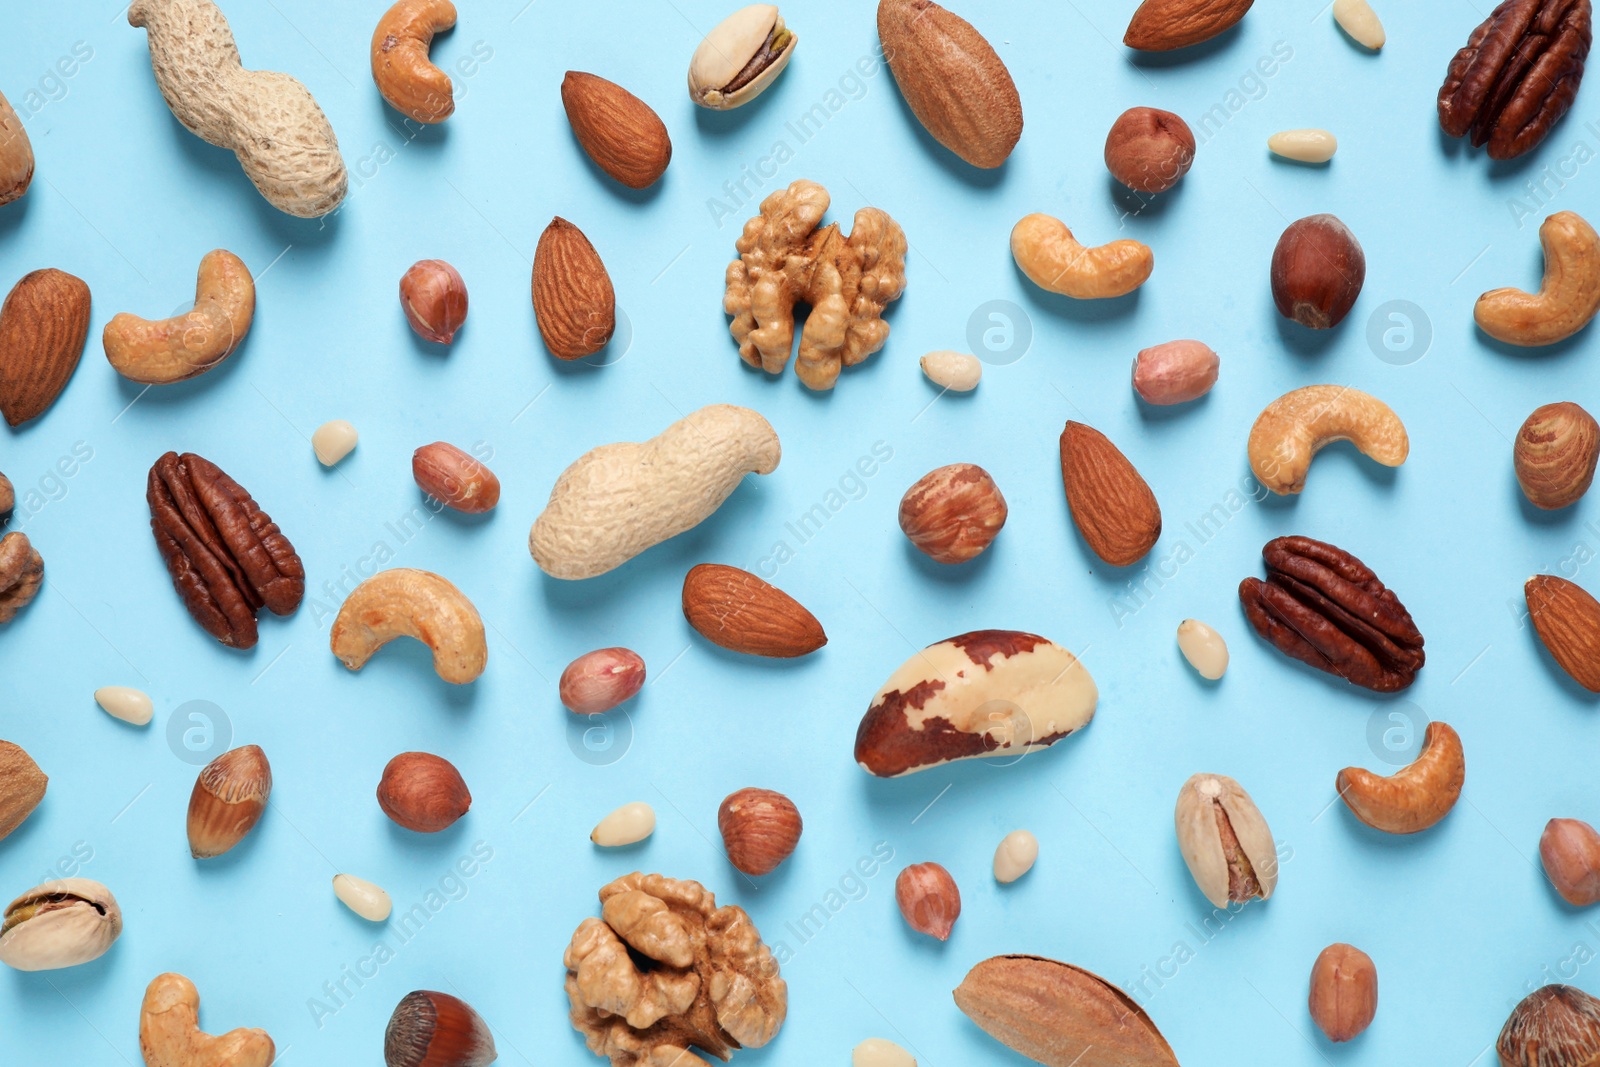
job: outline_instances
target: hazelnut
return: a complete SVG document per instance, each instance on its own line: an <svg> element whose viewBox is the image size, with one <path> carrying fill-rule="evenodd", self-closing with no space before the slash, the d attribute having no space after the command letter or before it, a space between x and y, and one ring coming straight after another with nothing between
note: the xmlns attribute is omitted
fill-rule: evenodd
<svg viewBox="0 0 1600 1067"><path fill-rule="evenodd" d="M646 680L646 662L635 652L622 646L596 650L579 657L567 666L560 677L558 688L560 702L575 714L589 715L607 712L637 695Z"/></svg>
<svg viewBox="0 0 1600 1067"><path fill-rule="evenodd" d="M1191 168L1196 149L1196 140L1188 124L1175 113L1148 107L1135 107L1124 112L1113 125L1107 136L1104 154L1107 167L1115 179L1135 192L1150 194L1165 192L1175 186Z"/></svg>
<svg viewBox="0 0 1600 1067"><path fill-rule="evenodd" d="M472 798L464 781L454 766L442 757L422 752L407 752L396 756L386 765L377 789L377 799L384 813L398 825L421 834L439 832L451 826L469 810Z"/></svg>
<svg viewBox="0 0 1600 1067"><path fill-rule="evenodd" d="M260 746L248 745L227 751L209 763L200 773L192 790L187 816L187 834L192 856L201 859L220 856L238 844L258 822L265 810L272 785L270 766Z"/></svg>
<svg viewBox="0 0 1600 1067"><path fill-rule="evenodd" d="M802 819L795 805L783 794L768 789L746 788L729 795L721 804L718 814L718 824L730 862L743 873L754 876L769 874L794 852L803 829Z"/></svg>
<svg viewBox="0 0 1600 1067"><path fill-rule="evenodd" d="M414 451L412 464L414 479L423 492L457 511L469 514L480 514L493 509L498 504L501 488L498 478L478 459L458 447L445 442L433 442Z"/></svg>
<svg viewBox="0 0 1600 1067"><path fill-rule="evenodd" d="M992 542L1006 521L1008 510L1005 500L989 473L975 464L961 463L939 468L922 477L907 490L899 506L899 521L902 531L919 550L940 563L955 564L969 561L984 551Z"/></svg>
<svg viewBox="0 0 1600 1067"><path fill-rule="evenodd" d="M467 1003L451 995L433 991L415 991L406 995L395 1008L385 1032L384 1054L387 1067L484 1067L496 1059L497 1051L489 1028L479 1014Z"/></svg>
<svg viewBox="0 0 1600 1067"><path fill-rule="evenodd" d="M468 296L464 281L458 271L448 263L441 260L423 260L415 264L405 273L400 283L400 296L404 312L413 330L427 341L450 345L456 332L465 322L468 311Z"/></svg>
<svg viewBox="0 0 1600 1067"><path fill-rule="evenodd" d="M1562 402L1543 406L1534 411L1522 425L1514 446L1514 462L1517 479L1529 501L1541 509L1556 510L1570 506L1583 497L1592 484L1600 454L1600 426L1589 413L1576 403Z"/></svg>
<svg viewBox="0 0 1600 1067"><path fill-rule="evenodd" d="M13 485L4 474L0 472L0 526L4 526L12 517L14 510L15 498Z"/></svg>
<svg viewBox="0 0 1600 1067"><path fill-rule="evenodd" d="M948 941L961 909L960 893L955 881L946 869L937 863L928 862L908 866L899 873L895 885L896 900L906 922L914 931Z"/></svg>
<svg viewBox="0 0 1600 1067"><path fill-rule="evenodd" d="M1496 1041L1496 1050L1503 1067L1585 1067L1600 1061L1600 1000L1571 986L1551 984L1532 992L1513 1009Z"/></svg>
<svg viewBox="0 0 1600 1067"><path fill-rule="evenodd" d="M1338 943L1327 947L1319 954L1311 973L1309 1011L1314 1022L1333 1043L1350 1041L1369 1027L1376 1013L1378 992L1376 966L1366 953L1348 944Z"/></svg>
<svg viewBox="0 0 1600 1067"><path fill-rule="evenodd" d="M1271 286L1277 309L1285 317L1311 329L1328 329L1340 323L1353 307L1365 281L1365 260L1363 250L1350 230L1332 214L1320 214L1297 220L1284 231L1275 249L1271 266Z"/></svg>
<svg viewBox="0 0 1600 1067"><path fill-rule="evenodd" d="M1558 893L1571 905L1585 907L1600 902L1600 833L1587 823L1573 819L1555 818L1548 822L1541 836L1539 850L1545 873Z"/></svg>

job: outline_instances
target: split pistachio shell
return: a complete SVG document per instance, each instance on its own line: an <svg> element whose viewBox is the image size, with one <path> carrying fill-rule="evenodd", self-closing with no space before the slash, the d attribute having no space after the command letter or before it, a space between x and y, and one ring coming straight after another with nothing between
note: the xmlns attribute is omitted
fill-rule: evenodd
<svg viewBox="0 0 1600 1067"><path fill-rule="evenodd" d="M92 880L75 878L45 882L17 898L6 908L0 930L0 961L20 971L39 971L70 967L96 960L108 950L122 932L122 916L118 904L106 886Z"/></svg>
<svg viewBox="0 0 1600 1067"><path fill-rule="evenodd" d="M94 698L101 708L115 718L139 726L147 725L153 717L153 703L150 697L139 690L124 686L106 686L95 690Z"/></svg>
<svg viewBox="0 0 1600 1067"><path fill-rule="evenodd" d="M358 916L372 922L382 922L388 919L392 910L392 902L388 893L373 883L349 874L340 873L331 880L336 897Z"/></svg>
<svg viewBox="0 0 1600 1067"><path fill-rule="evenodd" d="M1318 164L1328 162L1337 152L1337 139L1330 131L1320 129L1309 128L1283 131L1272 135L1268 141L1269 150L1280 157L1303 163Z"/></svg>
<svg viewBox="0 0 1600 1067"><path fill-rule="evenodd" d="M857 1045L853 1051L851 1063L853 1067L916 1067L916 1060L909 1052L893 1042L879 1038L869 1038Z"/></svg>
<svg viewBox="0 0 1600 1067"><path fill-rule="evenodd" d="M591 842L602 847L617 847L633 844L648 838L655 829L656 818L653 809L645 802L634 802L621 806L601 820L591 833Z"/></svg>
<svg viewBox="0 0 1600 1067"><path fill-rule="evenodd" d="M1015 830L1003 838L996 850L993 863L994 875L997 881L1008 884L1016 881L1029 871L1036 861L1039 849L1038 842L1034 834L1026 830Z"/></svg>
<svg viewBox="0 0 1600 1067"><path fill-rule="evenodd" d="M1236 780L1223 775L1195 774L1183 786L1178 797L1175 816L1176 831L1181 852L1201 892L1218 909L1255 898L1269 899L1277 883L1278 867L1275 844L1265 820L1254 802Z"/></svg>
<svg viewBox="0 0 1600 1067"><path fill-rule="evenodd" d="M982 364L974 355L950 351L929 352L920 361L921 368L929 380L946 389L959 392L967 392L976 388L982 376Z"/></svg>
<svg viewBox="0 0 1600 1067"><path fill-rule="evenodd" d="M350 422L341 419L327 422L314 431L311 441L317 459L323 466L332 467L346 457L358 444L358 434L355 428Z"/></svg>
<svg viewBox="0 0 1600 1067"><path fill-rule="evenodd" d="M708 109L729 110L749 102L768 88L792 58L798 39L786 26L775 4L754 4L741 9L728 17L705 37L695 52L688 73L689 94L695 103Z"/></svg>
<svg viewBox="0 0 1600 1067"><path fill-rule="evenodd" d="M1229 663L1228 649L1223 637L1208 625L1195 619L1186 619L1180 625L1176 633L1180 650L1187 661L1203 678L1214 681L1223 678Z"/></svg>
<svg viewBox="0 0 1600 1067"><path fill-rule="evenodd" d="M1381 49L1386 41L1386 35L1379 17L1366 0L1334 0L1333 15L1337 23L1351 38L1364 47L1375 51Z"/></svg>

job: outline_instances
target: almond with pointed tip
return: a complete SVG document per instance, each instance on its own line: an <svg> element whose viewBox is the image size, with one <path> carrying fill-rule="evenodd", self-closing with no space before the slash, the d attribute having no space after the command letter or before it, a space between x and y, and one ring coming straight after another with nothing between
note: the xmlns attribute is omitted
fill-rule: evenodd
<svg viewBox="0 0 1600 1067"><path fill-rule="evenodd" d="M1064 488L1072 518L1086 544L1097 557L1114 566L1127 567L1144 558L1159 538L1162 527L1161 512L1153 492L1129 460L1104 434L1082 423L1068 421L1059 441Z"/></svg>
<svg viewBox="0 0 1600 1067"><path fill-rule="evenodd" d="M616 83L590 73L567 71L561 87L561 97L573 133L587 155L605 173L628 188L645 189L660 179L670 163L672 148L668 131L657 113L642 100Z"/></svg>
<svg viewBox="0 0 1600 1067"><path fill-rule="evenodd" d="M819 620L793 598L750 572L719 564L700 564L687 573L682 590L682 611L692 627L712 643L735 652L774 658L795 658L816 651L828 642Z"/></svg>
<svg viewBox="0 0 1600 1067"><path fill-rule="evenodd" d="M545 230L537 245L532 278L532 294L538 329L548 350L557 358L568 361L580 359L600 351L610 340L615 328L615 295L609 275L597 251L580 229L566 220L556 216Z"/></svg>
<svg viewBox="0 0 1600 1067"><path fill-rule="evenodd" d="M1541 575L1529 579L1524 589L1531 619L1541 640L1554 659L1572 678L1589 691L1600 693L1600 602L1577 584L1555 576Z"/></svg>
<svg viewBox="0 0 1600 1067"><path fill-rule="evenodd" d="M16 284L0 307L0 413L13 428L39 416L50 407L65 388L79 363L87 338L91 306L90 288L81 279L60 270L44 269L27 274Z"/></svg>
<svg viewBox="0 0 1600 1067"><path fill-rule="evenodd" d="M1142 51L1169 51L1198 44L1216 37L1236 25L1251 8L1254 0L1145 0L1135 13L1125 33L1124 45Z"/></svg>
<svg viewBox="0 0 1600 1067"><path fill-rule="evenodd" d="M208 764L200 773L191 794L187 819L187 834L192 856L202 859L220 856L234 847L253 829L266 809L272 785L271 769L262 749L254 744L228 750Z"/></svg>

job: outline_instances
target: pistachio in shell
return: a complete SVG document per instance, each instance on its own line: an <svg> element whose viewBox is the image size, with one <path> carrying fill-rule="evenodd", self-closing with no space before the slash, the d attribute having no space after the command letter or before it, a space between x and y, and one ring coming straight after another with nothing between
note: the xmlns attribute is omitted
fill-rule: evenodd
<svg viewBox="0 0 1600 1067"><path fill-rule="evenodd" d="M689 94L694 103L712 110L730 110L749 102L770 87L792 57L799 38L785 24L776 5L753 4L736 11L706 35L692 57L688 75Z"/></svg>
<svg viewBox="0 0 1600 1067"><path fill-rule="evenodd" d="M1182 786L1176 806L1175 823L1180 850L1199 889L1217 909L1258 898L1265 900L1273 894L1278 878L1277 850L1266 821L1249 795L1234 779L1223 775L1195 774Z"/></svg>
<svg viewBox="0 0 1600 1067"><path fill-rule="evenodd" d="M0 928L0 962L20 971L52 970L80 965L97 959L111 947L122 931L122 911L107 886L89 879L73 878L46 882L17 897L6 909Z"/></svg>

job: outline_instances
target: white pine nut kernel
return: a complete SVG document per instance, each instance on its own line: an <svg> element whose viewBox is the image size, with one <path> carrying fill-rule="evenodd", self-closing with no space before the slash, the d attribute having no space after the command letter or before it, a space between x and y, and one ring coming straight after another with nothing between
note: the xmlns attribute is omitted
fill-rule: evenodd
<svg viewBox="0 0 1600 1067"><path fill-rule="evenodd" d="M336 897L358 916L372 922L382 922L388 919L392 910L392 903L389 894L379 886L355 876L341 873L334 877L332 883Z"/></svg>
<svg viewBox="0 0 1600 1067"><path fill-rule="evenodd" d="M1177 637L1180 650L1187 661L1203 678L1214 681L1223 678L1228 666L1229 655L1225 640L1212 628L1199 620L1189 619L1183 621L1178 628Z"/></svg>
<svg viewBox="0 0 1600 1067"><path fill-rule="evenodd" d="M996 880L1006 884L1014 882L1030 871L1038 856L1039 846L1035 835L1026 830L1016 830L1007 835L999 844L994 855L993 869Z"/></svg>
<svg viewBox="0 0 1600 1067"><path fill-rule="evenodd" d="M949 351L935 351L922 357L920 364L925 375L935 384L952 391L967 392L976 388L982 376L982 364L974 355Z"/></svg>
<svg viewBox="0 0 1600 1067"><path fill-rule="evenodd" d="M1298 162L1316 164L1325 163L1332 159L1337 150L1337 138L1330 132L1322 129L1308 128L1283 131L1272 135L1268 141L1269 150L1278 156Z"/></svg>
<svg viewBox="0 0 1600 1067"><path fill-rule="evenodd" d="M153 717L153 703L150 697L141 691L127 686L105 686L94 691L94 700L111 716L134 725L147 725Z"/></svg>
<svg viewBox="0 0 1600 1067"><path fill-rule="evenodd" d="M869 1038L857 1045L852 1054L852 1067L916 1067L916 1061L912 1055L893 1042L879 1038Z"/></svg>
<svg viewBox="0 0 1600 1067"><path fill-rule="evenodd" d="M655 830L656 816L651 806L643 802L633 802L620 807L603 818L590 835L593 843L602 847L618 847L633 844L648 838Z"/></svg>
<svg viewBox="0 0 1600 1067"><path fill-rule="evenodd" d="M346 457L358 444L358 434L355 428L350 422L341 419L326 422L313 433L311 440L316 457L323 466L332 467Z"/></svg>
<svg viewBox="0 0 1600 1067"><path fill-rule="evenodd" d="M1375 51L1381 49L1386 41L1386 35L1379 17L1366 0L1334 0L1333 15L1336 22L1351 38L1364 47Z"/></svg>

